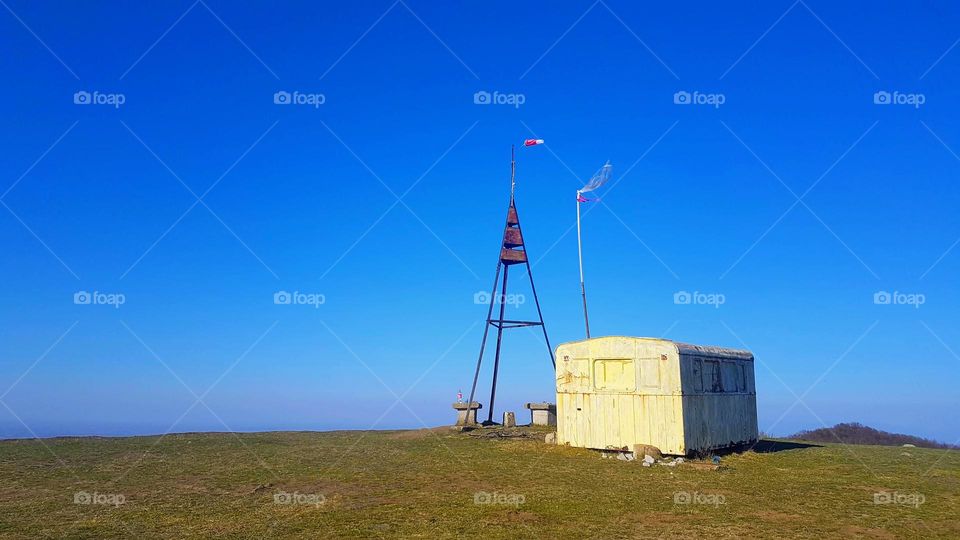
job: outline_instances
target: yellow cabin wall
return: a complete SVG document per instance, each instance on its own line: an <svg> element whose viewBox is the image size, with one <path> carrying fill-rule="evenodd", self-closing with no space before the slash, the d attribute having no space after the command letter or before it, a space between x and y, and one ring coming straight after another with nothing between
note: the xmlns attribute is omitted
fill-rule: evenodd
<svg viewBox="0 0 960 540"><path fill-rule="evenodd" d="M653 444L666 453L685 454L681 386L677 349L668 341L618 337L605 337L561 345L557 350L557 437L560 444L591 448L629 448L638 443ZM634 361L633 389L627 391L620 389L604 390L593 387L590 375L597 376L596 361L629 359ZM651 374L656 371L656 385L651 384ZM583 370L585 361L589 368Z"/></svg>
<svg viewBox="0 0 960 540"><path fill-rule="evenodd" d="M752 361L742 362L750 368L743 370L747 386L738 393L706 394L693 391L693 358L680 354L676 344L668 340L611 336L564 344L556 350L557 437L560 444L599 449L631 449L633 444L651 444L667 454L682 455L691 451L722 447L756 439L756 404ZM632 360L633 371L628 374L623 371L623 360Z"/></svg>

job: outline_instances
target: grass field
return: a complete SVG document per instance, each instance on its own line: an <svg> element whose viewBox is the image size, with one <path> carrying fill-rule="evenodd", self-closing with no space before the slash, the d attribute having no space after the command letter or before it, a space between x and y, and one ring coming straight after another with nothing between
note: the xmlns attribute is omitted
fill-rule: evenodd
<svg viewBox="0 0 960 540"><path fill-rule="evenodd" d="M764 443L763 450L724 456L719 471L693 463L645 468L638 463L602 458L597 452L543 444L541 434L529 439L486 438L443 430L375 432L295 432L240 434L181 434L162 437L70 438L0 441L0 536L10 538L354 537L391 538L642 538L721 537L872 538L919 537L960 538L960 452L894 447L829 445L783 449L797 445Z"/></svg>

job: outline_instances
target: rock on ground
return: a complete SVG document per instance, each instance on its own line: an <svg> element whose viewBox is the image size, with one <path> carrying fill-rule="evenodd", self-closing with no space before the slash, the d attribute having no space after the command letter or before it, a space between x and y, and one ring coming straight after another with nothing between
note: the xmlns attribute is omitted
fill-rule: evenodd
<svg viewBox="0 0 960 540"><path fill-rule="evenodd" d="M633 451L635 455L649 455L655 458L661 458L662 454L659 448L651 445L641 444L635 444L633 447Z"/></svg>

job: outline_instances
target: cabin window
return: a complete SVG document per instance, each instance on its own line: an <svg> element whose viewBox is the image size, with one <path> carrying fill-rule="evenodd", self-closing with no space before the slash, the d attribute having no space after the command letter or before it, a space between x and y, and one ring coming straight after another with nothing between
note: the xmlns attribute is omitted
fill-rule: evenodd
<svg viewBox="0 0 960 540"><path fill-rule="evenodd" d="M737 364L740 383L740 387L742 392L749 392L746 375L746 368L743 362Z"/></svg>
<svg viewBox="0 0 960 540"><path fill-rule="evenodd" d="M703 362L704 368L704 376L703 374L704 385L706 392L715 393L723 392L723 386L721 380L720 362L716 360L706 360Z"/></svg>
<svg viewBox="0 0 960 540"><path fill-rule="evenodd" d="M594 385L596 390L627 391L634 391L636 388L636 373L633 359L597 359L594 363Z"/></svg>
<svg viewBox="0 0 960 540"><path fill-rule="evenodd" d="M730 393L739 392L743 390L740 386L740 382L741 378L740 373L737 368L737 364L733 362L722 362L722 377L723 391Z"/></svg>
<svg viewBox="0 0 960 540"><path fill-rule="evenodd" d="M698 393L703 392L703 369L702 360L698 358L692 360L692 370L693 390Z"/></svg>

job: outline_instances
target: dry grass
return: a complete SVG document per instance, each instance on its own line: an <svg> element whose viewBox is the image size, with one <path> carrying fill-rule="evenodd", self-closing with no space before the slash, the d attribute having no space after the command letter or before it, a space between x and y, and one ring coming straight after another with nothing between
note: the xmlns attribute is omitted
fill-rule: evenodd
<svg viewBox="0 0 960 540"><path fill-rule="evenodd" d="M0 536L11 538L182 538L315 537L494 538L655 538L759 536L809 538L960 537L960 454L916 448L829 445L764 453L750 452L725 456L719 472L689 466L645 468L636 463L601 458L593 451L545 445L537 439L477 437L442 429L411 432L364 432L220 434L182 434L163 437L47 439L45 443L57 458L38 441L0 441ZM922 494L923 505L874 504L874 493ZM75 504L76 492L124 496L123 505ZM497 493L501 504L474 504L477 492ZM299 494L302 504L277 504L275 494ZM685 493L720 504L675 503Z"/></svg>

